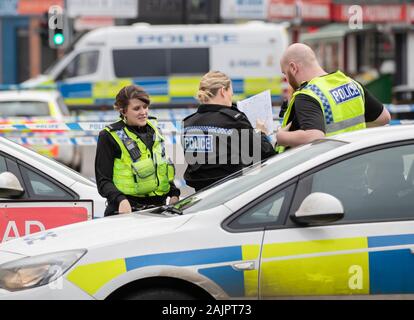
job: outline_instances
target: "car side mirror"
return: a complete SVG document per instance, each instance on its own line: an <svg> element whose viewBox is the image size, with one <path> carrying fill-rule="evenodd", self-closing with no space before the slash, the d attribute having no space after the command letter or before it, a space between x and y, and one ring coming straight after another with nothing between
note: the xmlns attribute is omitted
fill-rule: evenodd
<svg viewBox="0 0 414 320"><path fill-rule="evenodd" d="M15 197L19 197L23 195L24 193L25 192L18 179L13 173L9 172L4 172L0 174L0 197L7 198Z"/></svg>
<svg viewBox="0 0 414 320"><path fill-rule="evenodd" d="M299 224L309 225L316 224L322 224L334 222L339 220L343 218L344 214L344 209L342 204L340 200L333 196L326 193L314 192L316 193L312 193L305 198L299 208L291 218L295 222Z"/></svg>

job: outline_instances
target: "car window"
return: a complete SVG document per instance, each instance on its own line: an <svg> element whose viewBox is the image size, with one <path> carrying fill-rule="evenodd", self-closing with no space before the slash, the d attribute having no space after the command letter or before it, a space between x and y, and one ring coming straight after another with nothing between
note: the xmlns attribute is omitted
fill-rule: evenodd
<svg viewBox="0 0 414 320"><path fill-rule="evenodd" d="M0 101L0 115L3 117L46 117L50 116L50 109L47 101Z"/></svg>
<svg viewBox="0 0 414 320"><path fill-rule="evenodd" d="M6 161L4 157L0 156L0 173L8 171L7 170Z"/></svg>
<svg viewBox="0 0 414 320"><path fill-rule="evenodd" d="M156 49L131 49L113 50L114 70L116 77L138 77L161 76L167 76L171 74L202 74L208 72L209 68L209 48L188 48L172 49L158 48ZM148 60L153 63L148 64Z"/></svg>
<svg viewBox="0 0 414 320"><path fill-rule="evenodd" d="M124 49L122 50L114 50L113 52L114 70L116 77L122 78L123 77L135 77L158 76L166 76L168 72L167 61L167 49ZM151 64L147 62L151 60Z"/></svg>
<svg viewBox="0 0 414 320"><path fill-rule="evenodd" d="M282 212L289 204L295 185L291 185L283 190L278 192L255 204L241 215L240 215L228 225L229 228L234 230L252 228L262 226L266 226L272 224L282 224L284 219Z"/></svg>
<svg viewBox="0 0 414 320"><path fill-rule="evenodd" d="M25 185L18 165L16 161L8 156L9 155L1 155L0 153L0 173L5 171L12 173L18 180L20 184L25 191L27 189ZM25 193L19 197L19 200L24 200L29 198L29 196L26 191Z"/></svg>
<svg viewBox="0 0 414 320"><path fill-rule="evenodd" d="M64 174L74 180L83 184L90 185L88 186L96 187L95 183L85 177L81 175L76 171L66 166L54 159L40 155L34 151L28 148L22 146L16 143L4 138L0 138L0 152L3 144L9 147L14 148L18 151L19 155L19 159L22 161L29 158L34 158L41 163L48 166L51 172L60 172ZM10 162L8 165L9 171L14 172L10 168ZM18 167L15 172L19 172Z"/></svg>
<svg viewBox="0 0 414 320"><path fill-rule="evenodd" d="M346 144L345 142L333 140L324 140L290 150L282 154L272 158L261 164L252 166L242 170L215 184L205 190L200 191L182 200L174 205L177 208L183 210L185 214L206 210L216 207L232 199L274 177L289 170L306 161ZM235 183L237 183L237 188L233 188Z"/></svg>
<svg viewBox="0 0 414 320"><path fill-rule="evenodd" d="M75 198L55 183L49 180L37 173L23 166L22 165L21 170L24 179L29 190L28 191L32 199L46 199L53 200L51 199L60 200L71 200Z"/></svg>
<svg viewBox="0 0 414 320"><path fill-rule="evenodd" d="M99 51L92 51L84 52L80 53L73 58L66 67L57 78L57 80L63 80L69 78L77 77L92 74L97 71L99 56Z"/></svg>
<svg viewBox="0 0 414 320"><path fill-rule="evenodd" d="M357 156L330 166L318 172L313 175L311 192L322 192L330 194L338 198L343 204L345 211L345 217L339 222L348 221L376 221L394 219L414 218L414 182L412 178L414 150L414 145L406 145L376 151Z"/></svg>
<svg viewBox="0 0 414 320"><path fill-rule="evenodd" d="M203 74L208 72L210 68L209 61L209 48L180 48L178 49L171 49L170 52L171 67L170 74Z"/></svg>

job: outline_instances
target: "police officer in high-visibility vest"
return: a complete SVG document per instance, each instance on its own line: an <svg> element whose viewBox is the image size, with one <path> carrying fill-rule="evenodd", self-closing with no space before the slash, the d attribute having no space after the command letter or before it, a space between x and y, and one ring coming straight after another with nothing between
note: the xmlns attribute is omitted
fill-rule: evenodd
<svg viewBox="0 0 414 320"><path fill-rule="evenodd" d="M304 44L296 43L287 48L281 59L281 69L294 91L284 115L282 126L278 129L276 134L277 144L276 149L279 154L287 148L305 144L324 137L369 127L385 125L390 121L390 114L382 104L359 83L339 71L328 73L321 68L312 49Z"/></svg>
<svg viewBox="0 0 414 320"><path fill-rule="evenodd" d="M156 122L148 117L148 109L150 102L148 94L139 86L129 85L120 90L116 97L114 108L120 112L121 120L110 125L100 132L97 147L95 163L96 179L99 193L108 199L108 206L105 212L105 216L121 213L130 213L134 207L141 207L145 205L151 205L160 206L165 204L167 197L170 197L170 204L176 203L179 199L180 192L174 184L174 166L165 154L164 138L157 127Z"/></svg>

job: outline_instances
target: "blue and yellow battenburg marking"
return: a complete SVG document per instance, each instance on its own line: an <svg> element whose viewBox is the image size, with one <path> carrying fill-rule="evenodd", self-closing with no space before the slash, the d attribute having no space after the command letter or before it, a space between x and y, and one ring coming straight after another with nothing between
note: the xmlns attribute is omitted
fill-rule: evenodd
<svg viewBox="0 0 414 320"><path fill-rule="evenodd" d="M353 251L367 248L367 238L352 238L350 239L335 239L300 242L269 244L264 246L262 256L261 293L264 297L297 295L302 296L308 295L353 294L369 294L369 288L368 277L362 277L364 283L360 286L363 290L356 290L349 287L349 283L350 275L348 271L351 265L361 266L363 275L368 275L368 254L364 252L341 254L341 251ZM328 255L322 255L325 253L335 253Z"/></svg>
<svg viewBox="0 0 414 320"><path fill-rule="evenodd" d="M320 240L310 241L267 244L263 245L260 280L261 297L321 295L349 295L414 293L414 257L409 248L394 249L386 247L414 244L414 234L400 235ZM236 246L147 255L101 262L77 267L67 275L67 279L88 293L94 295L108 282L129 271L144 267L164 265L183 267L198 267L198 272L216 283L231 297L257 297L259 285L259 270L236 271L231 265L236 262L257 260L260 255L260 245ZM218 266L207 266L211 264L222 264Z"/></svg>
<svg viewBox="0 0 414 320"><path fill-rule="evenodd" d="M149 94L153 104L162 104L175 103L179 104L196 103L195 96L198 90L199 83L202 76L202 75L187 77L161 77L139 78L125 78L112 81L102 81L93 83L89 82L70 84L58 83L56 88L60 91L65 102L68 106L77 105L91 106L96 105L113 105L116 94L125 86L133 84L142 86ZM272 99L275 101L281 100L283 89L283 84L282 77L275 77L271 78L254 78L232 79L233 89L236 99L243 99L269 89L271 90Z"/></svg>
<svg viewBox="0 0 414 320"><path fill-rule="evenodd" d="M414 257L409 248L395 249L388 249L388 247L414 244L414 235L394 235L385 236L338 239L272 244L264 245L262 256L261 281L261 295L265 297L278 296L335 295L346 295L414 293Z"/></svg>
<svg viewBox="0 0 414 320"><path fill-rule="evenodd" d="M205 265L256 259L259 257L259 246L254 246L247 245L240 246L195 250L139 256L96 263L77 267L67 275L67 279L88 293L94 295L100 288L113 279L129 271L144 267L151 266L167 265L180 267L197 266L201 266L199 273L209 278L216 283L226 292L231 296L257 296L258 280L258 271L254 270L242 272L234 270L231 266L201 267Z"/></svg>

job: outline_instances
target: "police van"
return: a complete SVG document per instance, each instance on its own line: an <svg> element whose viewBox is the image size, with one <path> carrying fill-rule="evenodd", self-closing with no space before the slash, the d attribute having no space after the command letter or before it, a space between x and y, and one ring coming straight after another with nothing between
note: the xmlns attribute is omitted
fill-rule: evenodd
<svg viewBox="0 0 414 320"><path fill-rule="evenodd" d="M186 105L195 103L195 96L201 76L210 70L220 70L232 78L235 99L242 99L270 88L274 104L280 101L285 83L279 65L281 55L289 43L285 25L253 21L244 24L236 25L175 25L153 26L141 23L128 26L115 26L96 29L86 34L75 44L74 49L43 74L24 83L27 87L51 85L58 87L68 107L85 107L112 106L116 94L123 86L133 84L141 85L150 95L153 103L159 105Z"/></svg>

